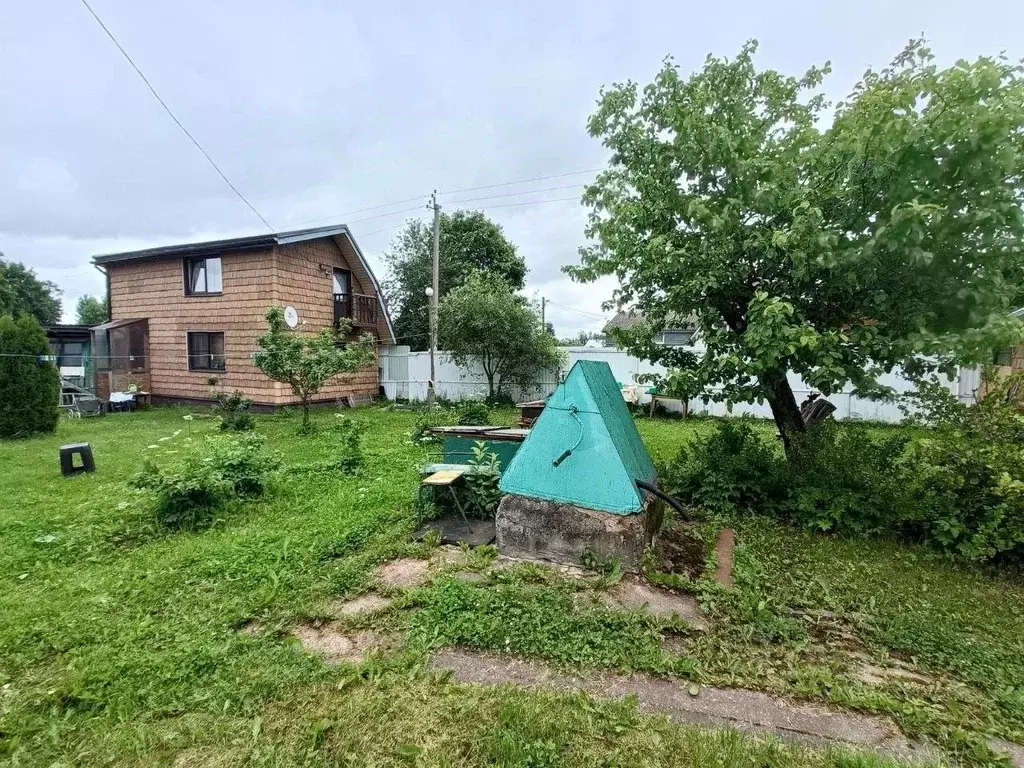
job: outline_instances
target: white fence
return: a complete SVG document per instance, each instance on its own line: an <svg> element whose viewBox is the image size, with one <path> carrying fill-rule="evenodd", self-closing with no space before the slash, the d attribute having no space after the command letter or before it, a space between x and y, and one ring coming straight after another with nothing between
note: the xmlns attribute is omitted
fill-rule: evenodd
<svg viewBox="0 0 1024 768"><path fill-rule="evenodd" d="M516 400L534 399L549 395L574 362L581 359L606 361L617 381L626 386L634 384L638 375L648 373L665 373L665 368L631 356L625 351L613 348L563 347L568 360L562 370L546 372L533 390L509 392ZM382 385L388 399L426 400L429 371L429 352L410 352L408 347L396 346L381 348ZM437 395L454 401L486 397L488 389L484 372L478 364L465 368L456 365L446 352L438 352L435 361ZM855 396L848 389L827 398L837 407L835 418L899 422L904 416L895 402L871 400ZM767 403L753 404L738 403L729 408L728 404L695 398L688 403L690 412L714 415L749 415L772 418ZM958 378L944 383L964 401L972 401L980 383L978 369L961 369ZM892 387L899 393L913 390L913 383L895 373L882 376L880 383ZM789 378L798 403L815 391L798 376L792 373ZM683 410L681 401L663 401L670 410Z"/></svg>

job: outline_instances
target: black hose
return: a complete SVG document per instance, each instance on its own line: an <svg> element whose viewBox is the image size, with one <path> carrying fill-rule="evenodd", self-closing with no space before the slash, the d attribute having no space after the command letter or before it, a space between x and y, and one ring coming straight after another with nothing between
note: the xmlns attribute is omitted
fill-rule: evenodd
<svg viewBox="0 0 1024 768"><path fill-rule="evenodd" d="M693 519L680 502L670 495L662 491L655 485L642 480L636 480L635 483L638 488L649 492L662 499L677 511L681 517L686 522L693 522Z"/></svg>

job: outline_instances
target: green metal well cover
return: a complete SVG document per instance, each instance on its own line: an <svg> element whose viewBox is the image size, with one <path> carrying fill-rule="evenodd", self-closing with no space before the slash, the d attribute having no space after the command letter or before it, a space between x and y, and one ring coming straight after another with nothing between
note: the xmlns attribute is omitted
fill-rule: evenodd
<svg viewBox="0 0 1024 768"><path fill-rule="evenodd" d="M654 481L655 468L630 414L608 363L579 359L556 390L502 476L499 486L502 492L577 505L623 515L640 512L643 508L643 497L634 480Z"/></svg>

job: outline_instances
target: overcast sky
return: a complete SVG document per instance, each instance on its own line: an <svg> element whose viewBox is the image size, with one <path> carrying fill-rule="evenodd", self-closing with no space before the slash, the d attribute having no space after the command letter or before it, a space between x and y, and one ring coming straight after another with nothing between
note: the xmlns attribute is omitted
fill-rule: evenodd
<svg viewBox="0 0 1024 768"><path fill-rule="evenodd" d="M310 223L347 222L381 278L380 257L404 220L426 210L367 217L420 205L435 186L447 211L453 201L504 194L460 207L482 207L519 247L529 267L528 293L549 297L548 317L561 335L600 328L601 303L610 296L611 285L575 286L559 272L583 242L584 213L578 203L581 186L593 173L458 194L454 190L599 168L605 160L601 146L586 134L585 124L601 85L632 78L646 84L669 53L689 72L709 53L733 55L750 36L761 40L759 63L794 75L830 58L834 66L826 88L833 97L843 96L867 66L884 66L910 37L924 33L942 62L1005 50L1013 57L1024 57L1024 1L864 0L857 2L515 2L342 3L323 0L91 0L93 7L174 111L248 199L278 231ZM103 291L102 277L88 262L93 254L259 232L264 228L167 116L79 0L5 2L0 24L0 250L63 287L66 321L79 295ZM418 200L364 213L349 212L418 196Z"/></svg>

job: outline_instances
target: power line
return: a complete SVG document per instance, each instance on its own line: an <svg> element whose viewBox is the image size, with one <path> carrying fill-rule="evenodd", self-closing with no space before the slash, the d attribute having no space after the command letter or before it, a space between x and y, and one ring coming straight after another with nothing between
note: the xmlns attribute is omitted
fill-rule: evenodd
<svg viewBox="0 0 1024 768"><path fill-rule="evenodd" d="M528 179L465 188L438 193L442 196L461 193L463 192L481 190L540 181L598 172L605 169L603 168L590 169L566 173L536 177Z"/></svg>
<svg viewBox="0 0 1024 768"><path fill-rule="evenodd" d="M468 202L473 202L481 200L485 200L524 195L577 188L585 186L584 184L574 184L561 186L517 192L513 192L474 198L447 201L446 204L450 206Z"/></svg>
<svg viewBox="0 0 1024 768"><path fill-rule="evenodd" d="M204 156L209 163L231 189L272 233L273 228L264 217L234 185L198 141L185 127L162 98L144 74L89 4L86 0L81 0L81 2L143 81L150 91L174 122Z"/></svg>
<svg viewBox="0 0 1024 768"><path fill-rule="evenodd" d="M565 197L546 200L536 200L513 203L485 206L478 207L483 210L489 210L498 208L513 207L528 205L548 203L572 201L579 202L579 197Z"/></svg>
<svg viewBox="0 0 1024 768"><path fill-rule="evenodd" d="M427 195L418 195L418 196L401 200L342 213L297 222L294 226L300 226L304 224L317 222L356 214L416 201L423 199Z"/></svg>
<svg viewBox="0 0 1024 768"><path fill-rule="evenodd" d="M607 320L607 315L603 315L585 311L548 299L547 298L547 303L581 315L593 317L593 318Z"/></svg>

